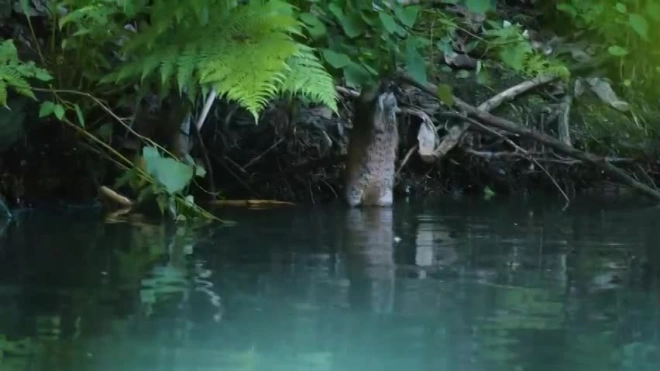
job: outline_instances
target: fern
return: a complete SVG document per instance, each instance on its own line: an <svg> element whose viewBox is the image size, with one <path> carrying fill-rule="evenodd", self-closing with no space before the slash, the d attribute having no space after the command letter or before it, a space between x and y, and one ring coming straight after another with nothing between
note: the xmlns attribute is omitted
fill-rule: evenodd
<svg viewBox="0 0 660 371"><path fill-rule="evenodd" d="M335 110L337 110L335 98L336 91L334 87L333 78L328 73L314 53L312 48L305 46L301 46L296 54L289 59L288 64L289 68L284 74L283 83L279 90L286 93L295 94L301 94L323 103Z"/></svg>
<svg viewBox="0 0 660 371"><path fill-rule="evenodd" d="M25 62L19 61L18 53L12 39L8 39L0 43L0 104L6 106L7 102L8 88L11 88L21 95L36 99L27 80L32 77L42 81L48 81L53 78L46 70L36 67L32 61Z"/></svg>
<svg viewBox="0 0 660 371"><path fill-rule="evenodd" d="M313 50L295 41L293 37L298 31L300 25L285 3L274 1L253 1L246 5L231 6L229 0L215 0L207 1L159 0L145 10L151 18L151 24L132 37L124 46L123 52L132 58L117 70L104 78L101 82L117 82L129 80L158 78L163 86L169 86L170 80L175 80L179 91L197 91L200 84L204 90L214 86L219 95L238 102L256 117L271 97L282 92L301 94L327 105L336 111L336 94L331 76L326 72L313 54ZM120 14L126 0L116 1L104 0L105 8L92 16L89 7L83 7L72 12L62 21L77 23L81 29L88 29L107 22L99 20L98 14L105 14L106 19L113 17L109 8Z"/></svg>

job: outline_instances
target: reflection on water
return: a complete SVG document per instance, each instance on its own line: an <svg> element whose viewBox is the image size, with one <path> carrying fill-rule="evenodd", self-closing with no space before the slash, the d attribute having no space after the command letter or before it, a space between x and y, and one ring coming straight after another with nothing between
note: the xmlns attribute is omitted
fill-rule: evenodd
<svg viewBox="0 0 660 371"><path fill-rule="evenodd" d="M31 370L435 370L658 370L660 342L659 257L660 211L628 205L587 204L564 212L551 205L458 202L415 206L401 203L393 209L348 210L340 206L313 210L303 209L248 211L228 210L238 226L189 232L171 226L145 223L103 223L94 216L82 214L53 215L27 214L6 229L0 241L0 371Z"/></svg>

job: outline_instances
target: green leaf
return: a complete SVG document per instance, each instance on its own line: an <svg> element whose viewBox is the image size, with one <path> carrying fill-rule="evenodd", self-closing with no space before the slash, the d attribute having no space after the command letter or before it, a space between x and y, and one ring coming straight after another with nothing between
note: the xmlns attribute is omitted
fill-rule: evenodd
<svg viewBox="0 0 660 371"><path fill-rule="evenodd" d="M49 72L41 68L35 68L34 75L35 78L41 81L45 82L49 81L53 79L53 76L48 73Z"/></svg>
<svg viewBox="0 0 660 371"><path fill-rule="evenodd" d="M410 28L414 25L416 21L421 8L419 5L415 5L411 6L408 6L404 8L396 7L394 11L396 16L402 24Z"/></svg>
<svg viewBox="0 0 660 371"><path fill-rule="evenodd" d="M454 99L453 90L451 86L447 84L440 84L437 88L436 94L439 99L446 105L450 107L454 105Z"/></svg>
<svg viewBox="0 0 660 371"><path fill-rule="evenodd" d="M619 12L624 14L627 13L627 6L625 4L621 3L617 3L615 6L615 9Z"/></svg>
<svg viewBox="0 0 660 371"><path fill-rule="evenodd" d="M103 123L96 131L96 136L103 140L108 141L112 138L113 128L112 124L108 123Z"/></svg>
<svg viewBox="0 0 660 371"><path fill-rule="evenodd" d="M189 183L193 176L193 171L192 167L172 158L160 158L158 164L158 174L157 178L160 183L164 185L168 193L171 195L175 194L183 190Z"/></svg>
<svg viewBox="0 0 660 371"><path fill-rule="evenodd" d="M632 29L644 40L648 40L648 32L649 26L647 21L642 15L635 13L630 13L628 21Z"/></svg>
<svg viewBox="0 0 660 371"><path fill-rule="evenodd" d="M658 22L660 22L660 5L656 2L648 1L650 2L647 2L644 14L648 15L649 17Z"/></svg>
<svg viewBox="0 0 660 371"><path fill-rule="evenodd" d="M309 13L300 13L300 18L306 25L309 33L313 38L317 39L327 34L327 30L325 26L318 18L318 17L313 14Z"/></svg>
<svg viewBox="0 0 660 371"><path fill-rule="evenodd" d="M506 46L500 49L498 54L501 60L508 66L516 71L522 71L524 67L524 62L528 54L533 51L530 44L521 42L513 45Z"/></svg>
<svg viewBox="0 0 660 371"><path fill-rule="evenodd" d="M205 177L207 173L204 167L197 165L193 168L195 168L195 176L197 176L203 178Z"/></svg>
<svg viewBox="0 0 660 371"><path fill-rule="evenodd" d="M6 84L4 80L0 79L0 105L7 107L7 88Z"/></svg>
<svg viewBox="0 0 660 371"><path fill-rule="evenodd" d="M338 69L343 68L352 63L351 59L347 54L339 53L329 49L324 49L322 52L323 56L327 63L333 67Z"/></svg>
<svg viewBox="0 0 660 371"><path fill-rule="evenodd" d="M397 31L398 26L396 23L395 19L390 14L383 12L379 12L379 18L381 22L381 23L385 29L389 34L395 34Z"/></svg>
<svg viewBox="0 0 660 371"><path fill-rule="evenodd" d="M78 104L74 104L75 111L77 116L78 120L79 123L82 128L85 128L85 122L83 114Z"/></svg>
<svg viewBox="0 0 660 371"><path fill-rule="evenodd" d="M41 118L45 117L53 113L54 109L54 103L50 101L45 101L41 103L38 116Z"/></svg>
<svg viewBox="0 0 660 371"><path fill-rule="evenodd" d="M360 10L361 19L368 25L372 27L375 27L379 21L378 17L377 16L374 11L368 10L369 11L362 10L361 12Z"/></svg>
<svg viewBox="0 0 660 371"><path fill-rule="evenodd" d="M58 104L55 104L53 110L53 112L57 119L61 121L63 118L65 114L65 109L62 105Z"/></svg>
<svg viewBox="0 0 660 371"><path fill-rule="evenodd" d="M484 14L492 9L492 5L491 0L467 0L465 1L465 5L471 13L479 13Z"/></svg>
<svg viewBox="0 0 660 371"><path fill-rule="evenodd" d="M624 48L619 46L614 45L607 48L608 51L610 55L621 57L625 56L629 54L628 50Z"/></svg>
<svg viewBox="0 0 660 371"><path fill-rule="evenodd" d="M406 68L411 77L420 83L425 84L427 83L427 77L426 72L425 61L421 54L417 50L412 42L408 41L406 47L406 53L405 57L406 63Z"/></svg>
<svg viewBox="0 0 660 371"><path fill-rule="evenodd" d="M148 173L155 178L157 182L164 186L167 192L172 195L182 191L189 183L193 176L194 172L192 166L188 165L169 157L165 158L160 155L157 148L150 146L143 147L143 155Z"/></svg>
<svg viewBox="0 0 660 371"><path fill-rule="evenodd" d="M299 17L305 24L310 25L314 25L320 23L321 23L316 15L309 13L301 13Z"/></svg>
<svg viewBox="0 0 660 371"><path fill-rule="evenodd" d="M354 38L361 35L365 28L365 24L361 21L361 17L357 15L353 15L349 16L345 15L340 5L333 3L328 6L328 10L334 15L339 22L347 36L351 38Z"/></svg>
<svg viewBox="0 0 660 371"><path fill-rule="evenodd" d="M484 198L485 200L489 200L493 197L495 196L495 192L489 187L487 185L484 189Z"/></svg>
<svg viewBox="0 0 660 371"><path fill-rule="evenodd" d="M489 86L491 83L491 77L487 70L485 69L481 69L477 71L477 83L483 86Z"/></svg>
<svg viewBox="0 0 660 371"><path fill-rule="evenodd" d="M343 69L345 79L346 83L349 87L357 88L369 82L373 77L365 67L358 63L352 62Z"/></svg>
<svg viewBox="0 0 660 371"><path fill-rule="evenodd" d="M157 148L152 146L143 147L142 155L145 162L147 174L148 173L153 176L156 172L157 166L157 159L161 157L159 152Z"/></svg>
<svg viewBox="0 0 660 371"><path fill-rule="evenodd" d="M420 48L424 48L429 46L432 45L432 41L429 39L425 37L411 36L411 41L415 47Z"/></svg>
<svg viewBox="0 0 660 371"><path fill-rule="evenodd" d="M561 3L556 5L556 9L563 12L567 13L572 17L578 16L577 15L577 11L574 7L567 3Z"/></svg>

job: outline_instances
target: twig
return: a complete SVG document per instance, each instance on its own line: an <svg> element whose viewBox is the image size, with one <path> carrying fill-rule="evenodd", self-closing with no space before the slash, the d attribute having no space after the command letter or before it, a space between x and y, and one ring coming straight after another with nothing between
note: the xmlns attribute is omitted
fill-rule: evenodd
<svg viewBox="0 0 660 371"><path fill-rule="evenodd" d="M108 107L102 101L90 94L73 90L61 90L55 89L51 90L47 89L33 88L33 90L53 93L68 93L87 97L91 99L101 107L104 111L137 136L157 147L161 148L172 157L176 157L151 140L142 136L136 132L120 118ZM125 163L121 165L127 169L134 165L133 163L109 145L96 137L83 128L64 117L61 121L86 137L91 141L97 143L101 147L105 149ZM203 216L209 219L224 222L224 221L200 207L194 204L194 208ZM139 166L137 166L138 175L146 179L154 179ZM177 194L175 198L183 203L186 203L185 198Z"/></svg>
<svg viewBox="0 0 660 371"><path fill-rule="evenodd" d="M500 151L502 152L483 151L467 148L462 150L478 157L482 157L488 159L492 158L513 157L525 157L516 152ZM556 156L558 158L536 157L534 158L540 162L547 162L556 163L564 165L584 164L584 161L564 158ZM619 162L624 163L630 163L635 161L628 158L606 158L606 162L617 163ZM528 151L529 155L534 155L538 154L545 155L548 153L542 151L538 152Z"/></svg>
<svg viewBox="0 0 660 371"><path fill-rule="evenodd" d="M506 102L512 100L518 96L532 89L544 84L548 83L557 79L559 75L553 74L545 74L530 80L525 81L519 84L509 88L501 92L479 105L477 109L482 111L489 112ZM460 128L449 135L445 136L438 147L438 148L443 150L438 153L440 157L446 154L457 145L460 139L470 127L470 122L466 120Z"/></svg>
<svg viewBox="0 0 660 371"><path fill-rule="evenodd" d="M354 90L350 89L340 86L336 86L335 88L337 92L338 92L349 97L354 98L359 96L359 92L358 92Z"/></svg>
<svg viewBox="0 0 660 371"><path fill-rule="evenodd" d="M230 158L227 156L223 156L224 160L225 160L230 163L243 173L246 174L248 174L248 172L242 167Z"/></svg>
<svg viewBox="0 0 660 371"><path fill-rule="evenodd" d="M198 131L201 131L202 127L209 112L217 96L217 92L215 88L212 88L206 100L201 113L195 125Z"/></svg>
<svg viewBox="0 0 660 371"><path fill-rule="evenodd" d="M247 163L248 164L243 165L243 169L247 169L250 166L258 161L266 154L279 145L284 139L285 138L281 138L273 144L267 149L262 153L251 160Z"/></svg>
<svg viewBox="0 0 660 371"><path fill-rule="evenodd" d="M479 122L535 140L571 157L591 164L605 171L611 175L619 179L622 183L655 200L660 201L660 193L646 185L635 180L623 171L606 160L606 158L599 156L573 148L550 136L536 131L532 129L523 128L508 120L497 117L485 112L480 112L475 108L463 103L461 108L465 108L466 113L477 118ZM465 119L465 116L457 113L448 113L441 114L445 116Z"/></svg>
<svg viewBox="0 0 660 371"><path fill-rule="evenodd" d="M526 158L533 162L546 174L556 187L562 195L566 201L565 208L570 204L570 199L561 187L556 181L552 175L548 172L546 168L542 166L539 162L530 155L528 151L519 146L502 134L490 128L471 118L466 118L466 122L468 122L485 130L492 133L492 134L501 138L514 148L517 151L519 151L525 154Z"/></svg>
<svg viewBox="0 0 660 371"><path fill-rule="evenodd" d="M572 143L570 135L570 113L572 102L572 95L568 91L562 100L560 107L561 112L558 119L558 136L560 141L569 146L572 146Z"/></svg>
<svg viewBox="0 0 660 371"><path fill-rule="evenodd" d="M623 183L638 191L638 192L658 201L660 201L660 193L644 184L637 181L617 167L606 161L605 158L573 148L550 136L531 129L524 128L511 121L497 117L486 112L481 111L458 98L454 97L455 104L460 110L486 124L501 129L533 139L569 156L590 163L617 178ZM410 84L416 87L430 95L436 97L437 87L430 83L426 85L418 83L412 78L403 73L400 77ZM452 113L453 117L466 117L457 113Z"/></svg>
<svg viewBox="0 0 660 371"><path fill-rule="evenodd" d="M428 122L432 122L431 118L426 113L419 110L412 109L406 108L401 108L398 113L411 115L416 116L422 120L422 124ZM419 148L419 142L414 145L409 149L405 156L402 160L395 174L395 177L398 176L401 171L405 166L410 159L415 150ZM439 129L439 126L436 126L434 130L436 133Z"/></svg>
<svg viewBox="0 0 660 371"><path fill-rule="evenodd" d="M234 166L238 167L244 171L243 169L230 159L225 155L222 159L217 156L214 156L214 159L231 175L237 180L240 185L241 185L255 197L260 197L259 193L254 191L248 184L225 163L227 159L232 162Z"/></svg>
<svg viewBox="0 0 660 371"><path fill-rule="evenodd" d="M204 156L205 163L207 168L209 183L209 188L210 193L214 195L214 198L216 193L214 176L212 164L209 157L207 149L204 143L202 138L201 133L196 125L194 129L203 157Z"/></svg>
<svg viewBox="0 0 660 371"><path fill-rule="evenodd" d="M112 201L117 204L123 208L131 209L134 205L134 202L127 197L121 194L107 186L103 185L98 190L101 195Z"/></svg>
<svg viewBox="0 0 660 371"><path fill-rule="evenodd" d="M403 168L407 163L410 159L412 155L417 148L418 146L416 143L414 146L410 148L406 155L401 162L401 163L398 169L395 174L395 177L397 177Z"/></svg>
<svg viewBox="0 0 660 371"><path fill-rule="evenodd" d="M478 106L479 110L490 111L498 107L507 101L509 101L533 88L552 81L559 77L549 74L540 76L534 79L526 81L503 91L492 97ZM471 123L466 120L462 126L452 128L448 134L443 137L435 152L437 159L445 155L458 144L459 140L469 128ZM409 151L397 170L397 175L401 171L408 161L413 152L419 147L416 143ZM423 90L420 84L416 82L413 84L409 81L407 75L402 75L404 81ZM347 90L342 88L337 87L338 91ZM436 132L440 128L436 126Z"/></svg>

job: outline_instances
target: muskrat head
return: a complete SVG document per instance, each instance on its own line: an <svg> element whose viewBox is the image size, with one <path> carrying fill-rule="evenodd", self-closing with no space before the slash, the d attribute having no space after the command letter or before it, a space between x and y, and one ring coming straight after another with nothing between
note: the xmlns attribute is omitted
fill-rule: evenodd
<svg viewBox="0 0 660 371"><path fill-rule="evenodd" d="M396 125L396 115L400 110L397 103L396 96L391 92L386 92L381 94L378 98L377 105L377 112L381 122L386 128L392 125Z"/></svg>

